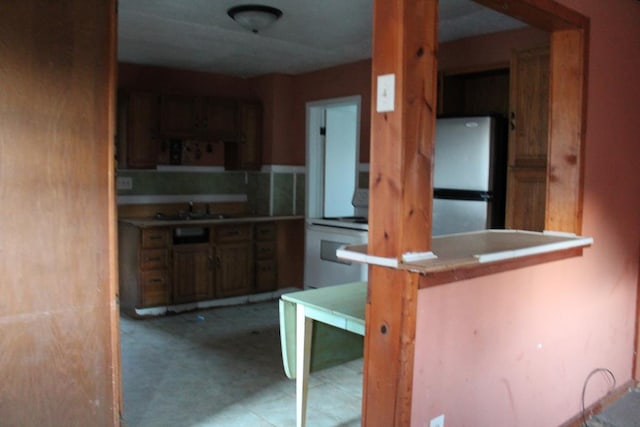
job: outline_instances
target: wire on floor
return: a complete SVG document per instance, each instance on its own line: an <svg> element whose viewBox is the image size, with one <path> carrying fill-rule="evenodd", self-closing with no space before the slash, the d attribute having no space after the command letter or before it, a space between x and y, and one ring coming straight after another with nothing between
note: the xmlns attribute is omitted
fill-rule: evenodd
<svg viewBox="0 0 640 427"><path fill-rule="evenodd" d="M612 384L609 391L615 389L616 383L616 379L614 375L611 370L604 368L597 368L592 370L586 378L583 386L582 393L582 409L583 427L589 427L586 419L585 400L586 389L590 379L594 374L602 372L608 374L612 380Z"/></svg>

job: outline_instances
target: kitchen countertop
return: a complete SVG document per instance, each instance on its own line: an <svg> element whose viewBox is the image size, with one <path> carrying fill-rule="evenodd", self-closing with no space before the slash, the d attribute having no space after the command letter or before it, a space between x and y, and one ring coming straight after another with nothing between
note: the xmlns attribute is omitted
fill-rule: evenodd
<svg viewBox="0 0 640 427"><path fill-rule="evenodd" d="M434 285L501 271L523 265L528 265L580 254L582 249L593 244L593 238L558 232L534 232L519 230L484 230L482 231L439 236L432 239L432 252L414 254L410 253L404 254L400 259L376 256L368 253L368 245L348 245L338 249L337 256L343 260L383 266L420 273L431 277ZM501 263L502 267L494 268Z"/></svg>
<svg viewBox="0 0 640 427"><path fill-rule="evenodd" d="M227 224L250 223L276 221L297 220L306 218L300 215L289 215L287 216L233 216L225 218L186 219L184 220L170 220L151 218L119 218L119 222L135 226L140 228L159 227L180 227L190 225L208 225Z"/></svg>

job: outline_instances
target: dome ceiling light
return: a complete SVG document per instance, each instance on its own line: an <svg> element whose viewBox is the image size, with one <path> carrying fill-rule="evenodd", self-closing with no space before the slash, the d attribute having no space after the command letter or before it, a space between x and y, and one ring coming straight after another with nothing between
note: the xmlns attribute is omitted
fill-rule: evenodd
<svg viewBox="0 0 640 427"><path fill-rule="evenodd" d="M242 27L254 33L257 33L263 30L272 24L282 16L282 11L274 7L262 5L239 5L228 9L227 14Z"/></svg>

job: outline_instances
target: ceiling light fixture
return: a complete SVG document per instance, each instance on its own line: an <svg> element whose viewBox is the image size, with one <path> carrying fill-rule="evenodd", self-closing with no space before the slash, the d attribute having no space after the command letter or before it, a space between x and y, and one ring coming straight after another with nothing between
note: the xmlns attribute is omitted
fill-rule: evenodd
<svg viewBox="0 0 640 427"><path fill-rule="evenodd" d="M242 27L254 33L257 33L266 28L282 16L282 11L274 7L262 5L240 5L228 9L227 14Z"/></svg>

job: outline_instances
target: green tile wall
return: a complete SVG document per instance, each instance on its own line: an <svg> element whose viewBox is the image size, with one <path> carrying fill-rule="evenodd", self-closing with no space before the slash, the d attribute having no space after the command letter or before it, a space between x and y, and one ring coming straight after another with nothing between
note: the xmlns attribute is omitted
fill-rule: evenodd
<svg viewBox="0 0 640 427"><path fill-rule="evenodd" d="M118 190L118 195L168 195L191 194L247 194L250 213L260 215L305 215L305 173L231 172L178 172L123 170L118 172L118 177L130 177L132 181L132 190ZM272 212L270 208L271 200L273 205Z"/></svg>
<svg viewBox="0 0 640 427"><path fill-rule="evenodd" d="M294 173L273 173L273 215L292 215L294 211L293 201L294 197Z"/></svg>
<svg viewBox="0 0 640 427"><path fill-rule="evenodd" d="M210 173L184 172L140 171L125 170L117 172L119 177L132 177L133 190L118 190L118 195L166 195L189 194L246 194L248 186L245 182L245 172L214 172Z"/></svg>

